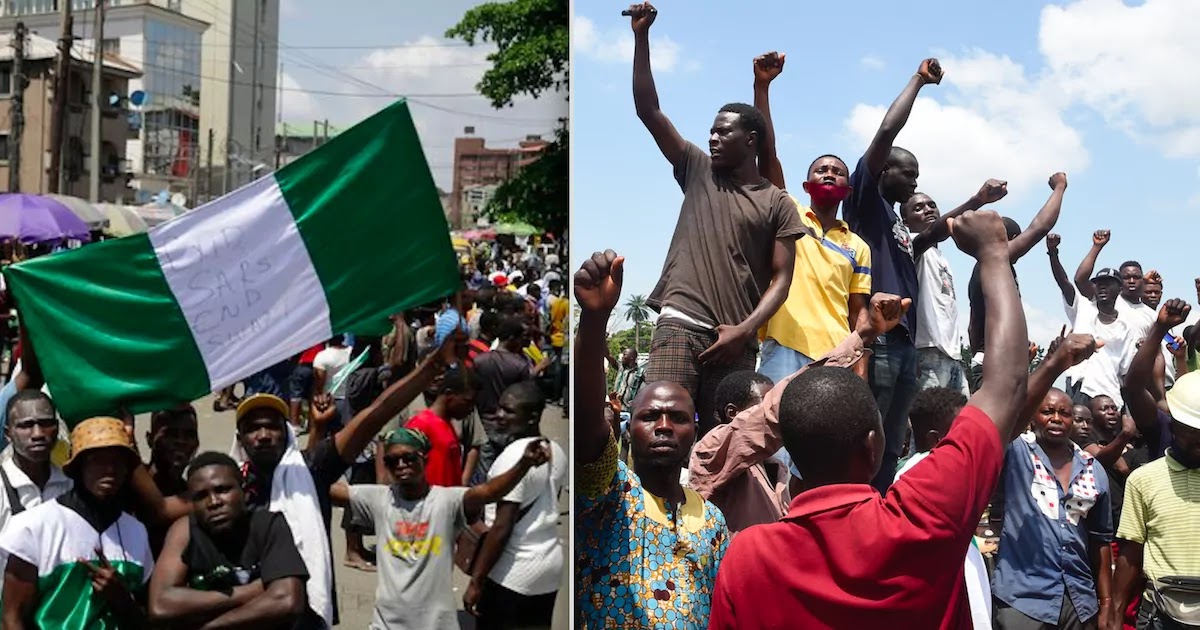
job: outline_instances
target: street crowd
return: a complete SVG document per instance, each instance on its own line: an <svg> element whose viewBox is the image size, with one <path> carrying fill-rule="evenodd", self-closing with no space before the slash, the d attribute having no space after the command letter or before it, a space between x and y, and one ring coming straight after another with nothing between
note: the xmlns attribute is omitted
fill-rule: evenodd
<svg viewBox="0 0 1200 630"><path fill-rule="evenodd" d="M1058 253L1063 237L1053 234L1069 184L1065 173L1048 175L1048 199L1025 227L986 208L1007 195L1007 182L989 178L972 197L946 211L919 187L919 156L894 144L920 92L940 83L944 73L937 59L925 59L888 110L864 154L851 164L836 155L818 155L789 189L776 151L769 87L783 72L785 55L772 52L753 59L753 102L721 106L710 130L707 151L685 140L661 110L650 63L649 31L659 12L647 2L628 9L633 33L633 96L636 113L671 166L684 198L658 283L647 302L658 314L646 364L629 348L615 360L606 346L606 325L622 292L625 258L611 250L592 254L573 278L580 314L575 344L574 560L577 620L585 628L716 628L1171 629L1200 625L1200 378L1200 326L1189 326L1190 304L1164 297L1167 279L1136 261L1112 258L1109 230L1096 230L1089 253L1070 277ZM1067 325L1043 353L1030 342L1014 263L1039 248L1047 255L1046 278L1059 286ZM967 278L969 357L960 350L956 278ZM951 269L942 249L953 245L975 260L973 270ZM611 388L605 374L606 359L619 370Z"/></svg>
<svg viewBox="0 0 1200 630"><path fill-rule="evenodd" d="M2 627L83 630L123 628L329 628L339 623L331 524L333 506L345 507L346 566L378 575L372 628L458 628L452 573L456 566L471 578L462 603L479 628L549 628L565 560L558 534L559 494L567 486L566 451L542 435L540 422L548 403L567 408L567 302L557 248L547 255L533 245L493 248L485 258L463 266L461 291L442 300L393 316L391 333L381 337L340 335L243 380L240 398L231 386L215 399L214 410L236 413L236 431L227 450L201 450L194 400L150 414L148 463L135 440L135 417L122 408L68 427L60 420L29 336L19 325L7 381L0 393L4 449L0 456L0 594ZM6 295L13 320L21 307ZM369 534L377 537L373 550L363 543Z"/></svg>

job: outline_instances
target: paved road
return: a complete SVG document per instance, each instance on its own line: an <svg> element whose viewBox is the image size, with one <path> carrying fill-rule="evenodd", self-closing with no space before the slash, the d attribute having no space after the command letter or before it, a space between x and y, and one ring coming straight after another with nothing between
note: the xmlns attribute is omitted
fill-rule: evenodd
<svg viewBox="0 0 1200 630"><path fill-rule="evenodd" d="M341 616L340 628L358 630L369 627L375 597L376 576L346 567L342 564L345 547L345 539L338 525L341 521L340 509L335 508L332 521L336 529L333 533L334 565ZM234 434L234 417L232 412L213 413L210 397L196 402L199 419L201 450L215 450L228 453ZM568 429L560 408L548 407L543 417L542 428L544 435L557 442L569 455ZM554 628L567 628L570 594L569 572L565 568L556 604ZM455 568L453 583L459 608L462 628L469 630L474 628L473 619L461 611L461 597L468 582L467 577ZM564 516L560 518L559 537L568 550L568 519ZM149 422L148 416L138 416L138 439L142 441ZM566 513L570 503L569 489L562 494L559 513ZM142 453L149 453L143 441ZM369 538L366 545L373 546L375 542Z"/></svg>

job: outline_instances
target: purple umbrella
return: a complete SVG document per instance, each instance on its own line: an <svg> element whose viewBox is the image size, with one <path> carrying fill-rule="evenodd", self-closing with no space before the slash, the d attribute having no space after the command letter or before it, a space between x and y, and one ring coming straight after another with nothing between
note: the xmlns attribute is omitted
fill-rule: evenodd
<svg viewBox="0 0 1200 630"><path fill-rule="evenodd" d="M90 232L85 222L63 204L39 195L14 193L16 194L0 194L0 238L14 238L27 244L59 241L65 239L73 239L83 241L90 241Z"/></svg>

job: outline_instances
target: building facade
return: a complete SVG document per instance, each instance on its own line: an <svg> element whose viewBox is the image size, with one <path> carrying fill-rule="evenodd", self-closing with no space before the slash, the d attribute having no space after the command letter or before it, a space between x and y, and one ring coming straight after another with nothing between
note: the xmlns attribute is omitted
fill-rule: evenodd
<svg viewBox="0 0 1200 630"><path fill-rule="evenodd" d="M202 37L209 25L180 13L180 0L108 0L103 33L103 51L133 64L142 76L130 80L127 90L117 95L128 110L131 123L139 130L138 136L126 142L127 165L135 203L147 203L160 192L183 193L191 205L201 174L199 169ZM11 32L17 21L23 22L31 33L50 40L57 40L62 29L57 0L0 0L0 30ZM90 55L95 19L95 0L72 0L74 48ZM140 91L145 97L141 105L133 105L127 98Z"/></svg>
<svg viewBox="0 0 1200 630"><path fill-rule="evenodd" d="M524 166L536 161L549 143L536 135L527 136L516 148L487 148L485 139L473 136L474 129L468 126L464 131L466 136L455 138L453 188L451 195L451 210L447 219L453 229L468 229L477 225L478 210L473 210L475 217L468 217L464 212L465 203L478 203L477 196L486 195L488 200L495 191L494 186L501 184L516 176ZM469 199L466 192L476 190Z"/></svg>
<svg viewBox="0 0 1200 630"><path fill-rule="evenodd" d="M200 149L201 160L208 165L207 139L210 129L214 138L212 159L215 194L235 189L274 169L279 57L280 0L177 0L178 10L185 15L210 25L202 39L200 91L205 95L200 104L200 134L205 139Z"/></svg>
<svg viewBox="0 0 1200 630"><path fill-rule="evenodd" d="M234 189L272 170L274 163L274 128L276 122L280 0L108 0L104 34L104 49L136 64L143 72L142 79L131 82L130 91L142 90L147 96L146 104L138 109L144 131L129 146L129 161L139 199L149 200L162 190L186 193L190 206ZM0 0L0 30L11 31L19 18L31 32L57 40L61 26L58 0ZM91 46L95 0L71 0L77 46Z"/></svg>
<svg viewBox="0 0 1200 630"><path fill-rule="evenodd" d="M19 191L27 193L45 193L50 191L49 171L53 131L51 122L54 103L54 72L57 56L57 42L35 35L26 38L26 54L21 73L27 77L23 98L24 124L20 140ZM90 52L75 50L72 55L70 87L67 96L61 194L88 198L90 173L88 167L92 98L92 57ZM138 138L138 131L123 103L101 109L100 180L100 196L102 201L129 203L133 201L133 190L128 186L126 149L128 140ZM10 142L14 141L14 92L20 88L13 71L13 46L2 46L0 50L0 189L9 193L10 174L15 156ZM101 88L103 94L126 94L131 81L137 80L140 74L133 64L113 55L104 55ZM0 42L13 42L13 33L0 33Z"/></svg>

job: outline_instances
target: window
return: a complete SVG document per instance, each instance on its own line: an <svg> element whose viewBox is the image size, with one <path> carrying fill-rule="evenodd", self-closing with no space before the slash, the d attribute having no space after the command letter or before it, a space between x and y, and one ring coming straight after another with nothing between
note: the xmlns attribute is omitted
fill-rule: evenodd
<svg viewBox="0 0 1200 630"><path fill-rule="evenodd" d="M9 135L6 133L0 135L0 161L9 161Z"/></svg>
<svg viewBox="0 0 1200 630"><path fill-rule="evenodd" d="M104 54L115 55L120 55L120 38L107 38L102 41L102 51Z"/></svg>
<svg viewBox="0 0 1200 630"><path fill-rule="evenodd" d="M12 93L13 84L12 65L10 64L0 64L0 95L8 95Z"/></svg>

